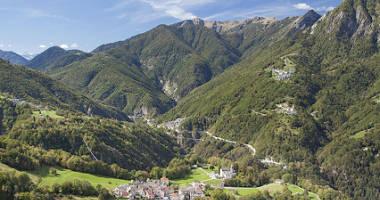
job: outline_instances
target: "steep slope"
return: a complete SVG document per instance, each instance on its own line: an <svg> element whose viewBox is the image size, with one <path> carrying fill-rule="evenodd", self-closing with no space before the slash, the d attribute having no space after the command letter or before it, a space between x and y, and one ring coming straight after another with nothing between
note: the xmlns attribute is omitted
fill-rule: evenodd
<svg viewBox="0 0 380 200"><path fill-rule="evenodd" d="M48 105L71 110L78 111L92 115L92 114L97 115L125 120L127 117L119 111L115 111L113 108L101 105L91 100L86 97L73 92L56 81L40 73L29 70L23 67L10 65L4 61L0 61L0 92L9 94L24 101L28 101L37 105Z"/></svg>
<svg viewBox="0 0 380 200"><path fill-rule="evenodd" d="M122 42L102 46L95 50L96 53L102 51L120 59L124 57L128 59L133 56L146 74L171 97L177 100L187 94L196 87L206 82L229 66L238 61L239 57L239 53L231 47L213 31L205 27L201 19L185 21L171 26L162 25L152 30Z"/></svg>
<svg viewBox="0 0 380 200"><path fill-rule="evenodd" d="M51 70L57 68L63 67L72 63L86 58L90 56L90 54L77 50L66 50L56 46L48 49L33 58L27 65L28 66L34 69L36 69L42 71L46 71Z"/></svg>
<svg viewBox="0 0 380 200"><path fill-rule="evenodd" d="M5 51L0 50L0 59L2 59L8 61L13 64L22 65L26 65L28 62L28 60L24 58L24 57L13 52Z"/></svg>
<svg viewBox="0 0 380 200"><path fill-rule="evenodd" d="M52 76L56 79L72 87L79 90L92 97L117 108L131 115L138 116L158 114L162 113L173 106L173 102L151 82L141 70L134 63L122 62L110 56L103 54L97 54L82 61L70 65L59 71L55 71Z"/></svg>
<svg viewBox="0 0 380 200"><path fill-rule="evenodd" d="M220 32L209 26L209 22L200 19L188 20L168 26L161 25L147 32L124 41L103 45L92 51L95 55L80 62L75 63L62 69L51 72L52 76L76 89L83 91L87 94L108 104L119 107L130 114L142 113L150 116L167 111L174 104L168 102L167 97L177 101L184 97L194 89L202 85L218 75L230 66L240 61L240 57L248 50L254 51L263 43L270 41L269 35L281 34L280 30L294 22L293 18L279 22L267 19L253 20L246 24L244 32L240 37L245 38L243 42L237 42L229 38L229 33ZM105 82L122 79L129 84L133 73L139 74L139 82L144 84L133 84L140 92L138 96L149 96L144 101L140 101L132 90L125 90L114 84L107 84L101 87L97 86L96 79ZM102 73L92 72L100 58L102 63L108 69ZM116 70L133 71L128 73L108 74ZM233 34L242 32L236 27L229 30ZM79 73L86 70L87 74ZM148 89L143 85L149 85ZM96 81L91 84L91 80Z"/></svg>
<svg viewBox="0 0 380 200"><path fill-rule="evenodd" d="M380 125L379 116L380 77L378 45L378 26L376 22L379 15L379 1L364 1L345 0L342 5L322 18L310 12L285 26L277 33L286 33L272 41L262 43L259 49L247 50L241 62L204 85L196 89L178 103L176 107L160 119L166 121L178 118L187 118L182 127L192 130L208 130L216 135L224 138L251 144L256 148L258 157L270 157L290 163L302 163L313 166L315 175L327 180L331 186L345 192L355 199L377 199L380 195L378 190L379 144L378 134ZM196 151L208 151L204 148Z"/></svg>
<svg viewBox="0 0 380 200"><path fill-rule="evenodd" d="M20 141L32 146L42 148L46 150L60 150L73 155L84 157L90 160L99 160L109 164L116 164L124 169L135 170L149 169L155 166L166 166L176 154L177 146L174 139L163 132L155 130L147 126L121 122L113 120L90 118L69 114L57 119L45 117L34 117L35 119L24 117L25 120L23 124L17 122L8 133L6 137ZM72 165L77 165L73 161ZM77 167L83 168L81 165Z"/></svg>
<svg viewBox="0 0 380 200"><path fill-rule="evenodd" d="M379 7L380 5L378 1L374 0L357 1L353 0L345 0L340 7L329 13L328 16L322 18L313 29L313 33L316 45L313 49L315 55L319 55L315 59L322 59L321 62L327 64L335 61L339 62L343 56L358 57L363 57L370 56L374 53L378 52L379 42Z"/></svg>
<svg viewBox="0 0 380 200"><path fill-rule="evenodd" d="M17 104L9 95L1 94L0 99L0 163L4 163L20 170L41 170L46 166L60 167L77 171L126 179L131 179L136 172L128 170L148 170L155 166L165 166L177 155L179 148L175 143L174 139L162 131L154 129L146 125L90 116L70 110L45 106L39 107L26 102Z"/></svg>

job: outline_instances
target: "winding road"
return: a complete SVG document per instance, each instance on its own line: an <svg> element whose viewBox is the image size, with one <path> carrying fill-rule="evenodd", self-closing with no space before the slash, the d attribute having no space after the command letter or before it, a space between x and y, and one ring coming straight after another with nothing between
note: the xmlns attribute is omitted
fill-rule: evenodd
<svg viewBox="0 0 380 200"><path fill-rule="evenodd" d="M208 131L205 131L206 134L211 137L217 140L219 140L227 143L234 144L238 144L238 142L226 139L219 137L218 137L214 135ZM253 157L256 155L256 150L252 145L248 144L241 144L247 147L251 152Z"/></svg>

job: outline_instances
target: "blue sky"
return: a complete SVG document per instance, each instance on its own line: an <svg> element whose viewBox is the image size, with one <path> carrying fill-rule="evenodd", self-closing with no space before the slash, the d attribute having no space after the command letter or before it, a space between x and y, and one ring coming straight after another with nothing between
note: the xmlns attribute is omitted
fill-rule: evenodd
<svg viewBox="0 0 380 200"><path fill-rule="evenodd" d="M1 20L0 43L0 49L14 51L21 54L32 53L38 53L51 46L58 45L68 49L79 49L90 51L102 44L126 39L132 36L146 31L160 24L169 24L186 19L197 17L209 20L218 20L241 19L257 16L272 16L280 19L289 16L303 15L308 9L314 9L322 14L338 5L341 0L0 0L0 16Z"/></svg>

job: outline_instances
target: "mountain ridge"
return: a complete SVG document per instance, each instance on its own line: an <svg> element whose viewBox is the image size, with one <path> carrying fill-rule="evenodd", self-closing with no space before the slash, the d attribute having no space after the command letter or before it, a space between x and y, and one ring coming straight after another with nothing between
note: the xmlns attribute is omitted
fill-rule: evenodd
<svg viewBox="0 0 380 200"><path fill-rule="evenodd" d="M20 65L24 65L28 63L29 61L27 59L20 55L14 52L8 51L4 51L0 50L0 59L2 59L11 62L9 63Z"/></svg>
<svg viewBox="0 0 380 200"><path fill-rule="evenodd" d="M41 53L37 55L26 64L28 67L42 71L47 71L52 70L63 67L72 63L86 58L90 56L90 54L84 52L79 50L66 50L62 48L57 46L54 46L49 48Z"/></svg>

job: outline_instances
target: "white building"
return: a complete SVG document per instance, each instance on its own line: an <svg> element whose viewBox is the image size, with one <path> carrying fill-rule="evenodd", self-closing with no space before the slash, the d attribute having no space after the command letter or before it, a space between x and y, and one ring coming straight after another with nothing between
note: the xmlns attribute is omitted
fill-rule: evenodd
<svg viewBox="0 0 380 200"><path fill-rule="evenodd" d="M230 168L221 168L219 173L219 177L223 179L230 179L235 177L236 175L236 173L232 166L232 164Z"/></svg>

